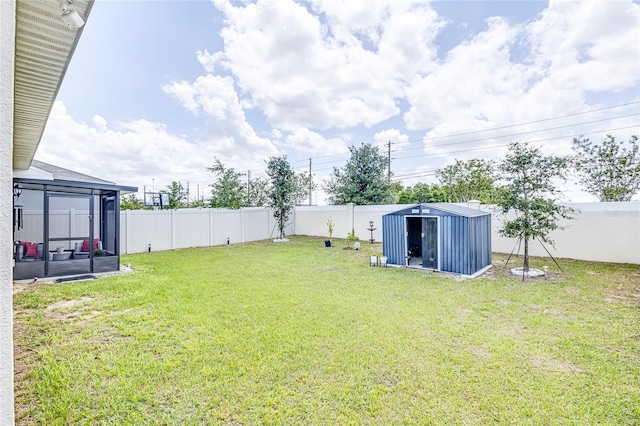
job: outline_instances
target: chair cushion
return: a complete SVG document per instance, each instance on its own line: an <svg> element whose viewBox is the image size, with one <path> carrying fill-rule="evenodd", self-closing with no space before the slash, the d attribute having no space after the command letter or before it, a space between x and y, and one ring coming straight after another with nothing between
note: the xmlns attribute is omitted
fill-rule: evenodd
<svg viewBox="0 0 640 426"><path fill-rule="evenodd" d="M38 244L34 243L27 243L26 246L26 251L24 255L26 257L38 257L37 248L38 248Z"/></svg>
<svg viewBox="0 0 640 426"><path fill-rule="evenodd" d="M90 240L87 239L83 240L81 252L89 252L89 241ZM95 238L94 241L94 251L99 249L98 248L99 238Z"/></svg>

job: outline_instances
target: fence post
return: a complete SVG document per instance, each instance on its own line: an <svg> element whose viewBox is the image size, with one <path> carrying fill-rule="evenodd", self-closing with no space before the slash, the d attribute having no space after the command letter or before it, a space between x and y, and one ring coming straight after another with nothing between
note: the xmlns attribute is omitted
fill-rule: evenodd
<svg viewBox="0 0 640 426"><path fill-rule="evenodd" d="M355 204L353 203L347 203L346 208L346 215L347 233L351 233L351 232L354 228L354 208Z"/></svg>
<svg viewBox="0 0 640 426"><path fill-rule="evenodd" d="M171 210L171 230L170 228L171 234L171 248L172 250L176 248L175 246L176 232L175 214L176 210Z"/></svg>
<svg viewBox="0 0 640 426"><path fill-rule="evenodd" d="M245 241L245 220L244 209L241 208L240 210L241 226L241 242L244 243Z"/></svg>
<svg viewBox="0 0 640 426"><path fill-rule="evenodd" d="M214 229L212 215L212 210L208 208L208 230L209 242L209 246L213 246L214 236Z"/></svg>
<svg viewBox="0 0 640 426"><path fill-rule="evenodd" d="M130 231L131 226L130 225L130 218L131 210L126 210L125 213L125 219L126 223L125 228L125 251L128 255L130 252L129 241L131 240Z"/></svg>

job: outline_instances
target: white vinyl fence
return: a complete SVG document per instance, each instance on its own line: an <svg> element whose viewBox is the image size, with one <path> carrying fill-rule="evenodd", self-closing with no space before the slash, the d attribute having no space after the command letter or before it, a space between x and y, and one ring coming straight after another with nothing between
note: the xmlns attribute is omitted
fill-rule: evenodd
<svg viewBox="0 0 640 426"><path fill-rule="evenodd" d="M206 246L242 243L280 237L271 210L266 208L245 208L237 210L203 208L201 209L187 209L148 211L144 210L129 210L121 211L120 234L120 247L121 253L138 253L150 250L154 251ZM285 235L292 235L294 231L293 224L289 222L285 230Z"/></svg>
<svg viewBox="0 0 640 426"><path fill-rule="evenodd" d="M547 244L547 248L554 257L607 262L640 264L640 202L623 202L619 203L584 203L566 204L578 211L574 220L563 221L559 224L566 229L553 232L550 237L555 241L555 248ZM331 218L335 223L334 238L346 238L352 228L363 243L371 238L368 221L373 221L376 229L372 235L377 242L382 240L382 215L402 209L407 205L347 206L301 206L295 208L295 234L328 237L327 219ZM493 212L491 206L481 206L482 210L492 212L492 252L507 253L518 248L518 240L498 236L498 230L502 225L503 218ZM530 254L534 256L548 256L541 244L536 240L530 242Z"/></svg>
<svg viewBox="0 0 640 426"><path fill-rule="evenodd" d="M152 251L204 246L230 244L276 238L278 234L271 210L264 208L246 208L238 210L212 209L205 208L162 211L121 211L121 253L134 253L147 251L150 245ZM551 236L556 246L545 245L554 257L608 262L640 264L640 202L622 203L584 203L567 205L579 211L574 220L561 222L565 229L553 232ZM355 206L351 204L340 206L296 206L285 235L304 235L329 237L327 222L330 218L335 222L333 239L345 239L352 228L363 245L370 239L369 222L374 221L373 239L378 242L382 240L382 215L402 209L405 205ZM502 226L502 218L492 212L491 205L480 208L492 213L492 251L506 253L518 248L518 241L499 236L497 231ZM530 254L536 256L549 256L536 239L530 243Z"/></svg>

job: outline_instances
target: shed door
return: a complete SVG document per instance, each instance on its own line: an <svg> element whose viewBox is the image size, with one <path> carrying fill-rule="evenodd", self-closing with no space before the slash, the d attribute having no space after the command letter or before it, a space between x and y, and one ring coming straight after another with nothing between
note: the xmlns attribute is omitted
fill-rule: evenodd
<svg viewBox="0 0 640 426"><path fill-rule="evenodd" d="M434 269L438 270L438 239L437 218L434 217L422 218L422 264L424 268Z"/></svg>

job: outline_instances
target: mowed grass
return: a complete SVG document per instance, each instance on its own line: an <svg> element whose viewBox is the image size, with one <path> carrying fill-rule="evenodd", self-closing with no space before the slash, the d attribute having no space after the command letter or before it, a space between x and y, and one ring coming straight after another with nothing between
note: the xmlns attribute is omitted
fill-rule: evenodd
<svg viewBox="0 0 640 426"><path fill-rule="evenodd" d="M640 424L640 267L562 260L563 273L552 267L551 280L521 280L504 274L504 258L494 257L495 268L483 278L463 281L447 275L396 268L368 267L368 243L359 251L342 251L342 243L327 249L319 238L295 237L283 245L265 242L125 256L136 273L82 282L31 285L15 295L16 403L18 424L488 424ZM533 259L534 266L553 265L550 259Z"/></svg>

